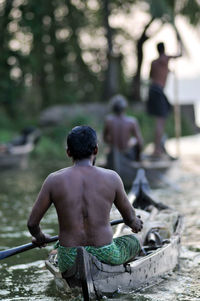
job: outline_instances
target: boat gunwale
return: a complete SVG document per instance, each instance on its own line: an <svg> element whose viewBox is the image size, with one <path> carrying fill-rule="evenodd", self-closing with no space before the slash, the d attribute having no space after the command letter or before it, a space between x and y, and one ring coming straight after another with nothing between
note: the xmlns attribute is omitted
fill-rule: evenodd
<svg viewBox="0 0 200 301"><path fill-rule="evenodd" d="M179 221L175 230L171 237L169 242L164 244L160 246L156 249L151 252L153 253L148 254L141 258L137 257L137 259L125 264L115 265L111 265L101 262L93 256L90 253L89 255L93 260L93 262L97 267L100 271L108 272L109 274L109 269L113 269L111 273L115 273L126 272L126 266L136 267L142 263L155 256L156 256L169 248L174 244L177 243L177 245L180 241L180 231L182 227L182 222L183 220L181 215L179 215L178 218ZM47 260L44 262L49 266L53 266L56 274L61 274L55 266ZM102 269L103 266L106 269Z"/></svg>

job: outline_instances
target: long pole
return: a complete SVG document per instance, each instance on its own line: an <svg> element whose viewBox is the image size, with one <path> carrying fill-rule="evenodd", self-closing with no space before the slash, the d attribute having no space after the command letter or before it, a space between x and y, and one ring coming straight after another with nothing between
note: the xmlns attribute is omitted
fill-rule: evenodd
<svg viewBox="0 0 200 301"><path fill-rule="evenodd" d="M178 81L177 76L175 70L174 71L174 112L175 128L176 146L176 156L179 157L180 157L180 146L181 128L181 114L179 102L178 87Z"/></svg>

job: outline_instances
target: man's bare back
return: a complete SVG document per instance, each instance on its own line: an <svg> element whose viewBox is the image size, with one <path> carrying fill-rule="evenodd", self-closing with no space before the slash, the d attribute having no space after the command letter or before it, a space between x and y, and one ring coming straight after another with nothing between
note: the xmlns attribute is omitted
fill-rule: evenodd
<svg viewBox="0 0 200 301"><path fill-rule="evenodd" d="M45 246L45 243L49 241L49 236L43 233L40 227L40 222L46 212L53 203L57 212L59 227L59 241L56 245L58 249L52 253L57 253L59 270L62 273L69 269L75 262L77 253L77 246L83 246L90 253L97 257L101 261L110 264L118 265L126 262L135 257L141 248L138 239L133 235L129 235L113 239L113 235L109 218L112 205L114 204L121 214L126 224L136 233L142 230L143 223L139 216L136 216L135 211L128 199L123 186L121 179L114 171L108 170L94 166L96 155L98 151L97 138L96 132L90 126L76 126L69 134L67 138L67 155L73 159L74 166L62 169L50 174L45 181L33 207L27 223L28 228L33 237L32 241L39 246ZM115 251L119 256L115 257Z"/></svg>
<svg viewBox="0 0 200 301"><path fill-rule="evenodd" d="M113 171L93 166L98 149L96 139L93 139L90 128L84 126L74 130L76 138L72 137L73 143L67 151L69 157L73 155L74 163L72 167L65 168L50 174L45 181L38 196L34 205L28 221L28 227L30 232L35 239L34 242L41 244L48 240L48 236L42 232L39 225L42 218L50 206L54 204L57 212L59 225L59 239L60 245L65 247L88 246L93 246L98 247L108 245L112 242L112 231L109 220L110 213L113 202L120 212L126 224L131 227L133 232L139 232L142 228L142 221L136 216L133 208L130 203L124 190L123 184L118 174ZM84 146L81 141L83 135ZM87 140L91 138L91 143ZM89 153L89 157L84 158ZM87 139L87 131L89 133Z"/></svg>
<svg viewBox="0 0 200 301"><path fill-rule="evenodd" d="M138 123L136 119L132 117L126 116L125 111L127 104L126 98L119 94L112 97L110 101L113 114L108 115L104 122L103 137L105 142L112 148L112 147L116 148L121 151L127 151L134 146L138 147L139 151L142 149L143 141L140 129Z"/></svg>
<svg viewBox="0 0 200 301"><path fill-rule="evenodd" d="M159 57L155 60L152 62L150 72L150 77L153 84L157 84L164 88L166 83L167 77L169 72L168 65L170 59L174 59L178 58L182 56L182 43L180 43L179 48L180 46L179 53L175 55L166 55L165 52L165 48L164 43L159 43L158 42L157 47L159 53Z"/></svg>
<svg viewBox="0 0 200 301"><path fill-rule="evenodd" d="M114 146L120 150L120 151L124 151L128 149L130 145L130 139L134 136L136 140L135 144L138 143L141 147L142 145L142 139L139 127L136 119L129 117L126 116L122 114L123 115L109 115L106 120L105 122L104 129L104 139L109 145Z"/></svg>
<svg viewBox="0 0 200 301"><path fill-rule="evenodd" d="M109 216L112 205L114 202L117 208L124 213L124 219L128 221L135 218L134 212L131 207L124 191L123 186L119 177L114 171L110 171L105 169L92 166L93 165L76 165L72 167L63 169L51 174L46 180L42 188L35 205L35 209L40 211L39 206L43 208L45 212L51 204L54 204L58 215L59 225L59 240L61 245L66 247L75 246L100 246L110 244L112 240L112 230L109 221ZM42 212L36 218L35 223L38 223Z"/></svg>
<svg viewBox="0 0 200 301"><path fill-rule="evenodd" d="M169 59L170 57L164 54L163 54L158 57L160 58L158 58L152 62L151 66L150 77L151 77L152 83L160 85L162 87L164 87L165 86L168 74L169 71L168 66Z"/></svg>

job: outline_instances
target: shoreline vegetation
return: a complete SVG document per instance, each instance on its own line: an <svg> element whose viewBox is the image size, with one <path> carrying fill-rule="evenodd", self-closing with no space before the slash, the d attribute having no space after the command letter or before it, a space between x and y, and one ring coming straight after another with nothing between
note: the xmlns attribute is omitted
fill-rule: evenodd
<svg viewBox="0 0 200 301"><path fill-rule="evenodd" d="M41 138L35 149L31 154L31 158L43 161L45 160L66 160L65 148L66 142L66 135L74 126L84 124L90 125L92 127L97 131L99 143L99 157L104 156L106 147L103 141L102 137L103 121L105 117L109 112L109 107L105 104L95 103L97 104L79 104L71 106L57 106L47 109L52 111L46 111L47 120L50 115L54 117L54 122L47 121L46 123L42 120L43 112L35 118L30 118L30 116L26 118L19 116L13 121L4 115L3 113L0 122L1 129L0 134L0 143L5 143L16 137L23 128L27 126L35 126L41 130ZM154 119L147 115L144 108L144 104L137 104L128 107L127 111L127 115L137 117L145 142L145 146L151 142L152 142L154 135L153 128L154 130ZM186 136L194 134L194 131L191 124L182 116L181 120L182 136ZM171 114L167 121L166 130L166 134L169 139L175 136L174 116ZM55 116L56 114L58 115L55 123Z"/></svg>

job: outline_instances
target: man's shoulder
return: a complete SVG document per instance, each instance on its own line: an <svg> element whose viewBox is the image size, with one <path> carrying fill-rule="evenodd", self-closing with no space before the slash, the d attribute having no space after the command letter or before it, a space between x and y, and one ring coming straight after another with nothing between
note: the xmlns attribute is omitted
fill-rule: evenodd
<svg viewBox="0 0 200 301"><path fill-rule="evenodd" d="M71 168L72 167L65 167L67 168L60 169L53 172L48 175L47 180L50 181L55 180L65 175L70 172Z"/></svg>
<svg viewBox="0 0 200 301"><path fill-rule="evenodd" d="M98 172L102 179L103 179L108 183L110 183L110 185L119 185L121 182L122 181L120 177L117 172L116 172L113 170L100 167L96 167Z"/></svg>
<svg viewBox="0 0 200 301"><path fill-rule="evenodd" d="M136 118L132 116L127 116L126 119L129 124L133 125L137 124L137 118Z"/></svg>
<svg viewBox="0 0 200 301"><path fill-rule="evenodd" d="M157 64L158 63L160 58L159 57L155 59L151 62L151 64L152 66Z"/></svg>
<svg viewBox="0 0 200 301"><path fill-rule="evenodd" d="M112 114L110 114L106 116L105 121L109 122L110 121L111 121L116 117Z"/></svg>
<svg viewBox="0 0 200 301"><path fill-rule="evenodd" d="M170 58L171 57L165 54L162 54L159 58L159 62L163 64L167 64Z"/></svg>
<svg viewBox="0 0 200 301"><path fill-rule="evenodd" d="M113 170L101 167L97 167L96 165L95 169L96 167L97 172L102 173L102 175L109 177L113 177L116 178L120 176Z"/></svg>
<svg viewBox="0 0 200 301"><path fill-rule="evenodd" d="M162 63L165 62L169 62L167 61L171 58L167 55L165 54L163 54L157 58L154 60L153 60L151 64L152 64L152 66L156 65L162 62Z"/></svg>
<svg viewBox="0 0 200 301"><path fill-rule="evenodd" d="M127 121L134 122L136 122L137 121L136 117L132 116L126 116Z"/></svg>

